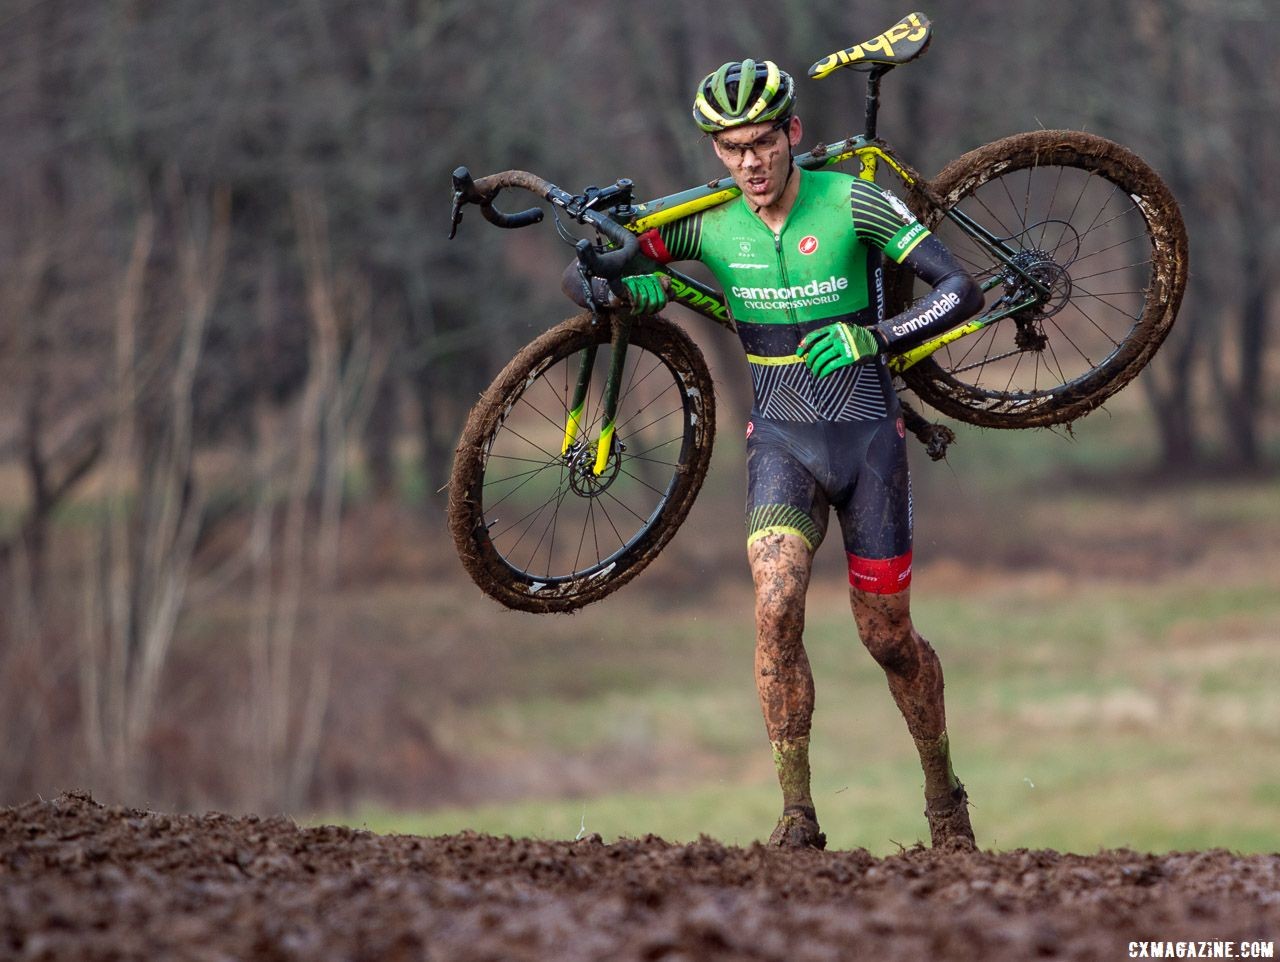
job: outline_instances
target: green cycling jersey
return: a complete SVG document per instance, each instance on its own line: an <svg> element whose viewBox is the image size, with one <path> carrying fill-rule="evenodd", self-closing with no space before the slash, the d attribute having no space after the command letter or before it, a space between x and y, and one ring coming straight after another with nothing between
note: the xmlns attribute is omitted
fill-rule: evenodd
<svg viewBox="0 0 1280 962"><path fill-rule="evenodd" d="M754 414L792 421L838 421L884 416L892 406L890 378L882 362L864 370L848 370L819 384L804 368L796 348L807 333L838 320L871 328L887 351L902 350L966 319L981 303L981 295L971 278L896 196L870 182L838 172L796 170L799 181L796 199L780 231L774 232L739 198L644 233L640 239L641 252L656 262L700 260L714 273L724 292L753 372L757 399ZM894 318L885 318L883 259L906 266L934 288Z"/></svg>
<svg viewBox="0 0 1280 962"><path fill-rule="evenodd" d="M706 263L722 286L735 319L751 323L788 324L856 315L875 305L874 272L881 252L900 264L929 234L899 199L870 183L842 173L797 171L800 181L796 201L781 230L776 234L741 200L732 201L644 235L641 250L660 263L690 259Z"/></svg>

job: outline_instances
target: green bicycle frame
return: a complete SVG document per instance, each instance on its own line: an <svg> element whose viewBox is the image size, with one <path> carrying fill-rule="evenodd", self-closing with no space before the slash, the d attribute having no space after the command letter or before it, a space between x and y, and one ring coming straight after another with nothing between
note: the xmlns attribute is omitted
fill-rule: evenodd
<svg viewBox="0 0 1280 962"><path fill-rule="evenodd" d="M1031 306L1049 293L1045 285L1015 261L1013 248L961 211L947 208L941 213L990 252L993 258L1003 264L1009 275L1017 275L1030 292L1022 300L999 301L988 310L959 326L889 359L889 368L896 373L903 372L948 345ZM859 178L873 182L882 161L908 188L923 184L923 177L893 154L888 145L863 134L850 137L832 146L820 145L794 159L802 169L819 170L857 159ZM643 203L632 208L633 216L624 226L636 235L735 199L741 193L730 176L713 182ZM725 298L720 291L667 265L655 265L654 271L669 277L671 299L731 331L735 328ZM605 387L603 419L592 468L597 476L604 473L611 453L619 378L626 350L626 332L620 338L615 331L609 378ZM562 454L567 454L580 438L582 409L596 352L593 348L584 353L566 428ZM1004 281L998 274L981 283L984 293Z"/></svg>
<svg viewBox="0 0 1280 962"><path fill-rule="evenodd" d="M899 374L957 339L974 333L1035 303L1037 298L1049 295L1047 288L1015 262L1013 249L961 211L948 209L942 214L984 246L1013 274L1018 275L1036 295L1017 302L998 305L962 325L889 360L890 368ZM887 145L863 135L856 135L832 146L820 145L794 159L797 166L810 170L822 169L857 159L860 165L857 177L874 182L880 162L884 162L905 185L912 187L923 182L919 174L891 153ZM660 198L634 207L635 219L625 226L638 234L737 198L741 193L729 176L712 183ZM727 306L720 292L667 266L659 266L655 270L670 277L672 299L722 325L733 328ZM994 276L982 284L984 293L1002 281Z"/></svg>

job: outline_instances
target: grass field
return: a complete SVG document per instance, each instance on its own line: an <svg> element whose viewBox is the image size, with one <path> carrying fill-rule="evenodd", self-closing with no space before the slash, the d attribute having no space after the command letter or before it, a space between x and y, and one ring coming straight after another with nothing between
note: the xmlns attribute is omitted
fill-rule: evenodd
<svg viewBox="0 0 1280 962"><path fill-rule="evenodd" d="M917 569L912 597L917 623L943 656L955 764L970 792L979 843L988 848L1049 847L1078 853L1119 846L1154 851L1224 847L1245 852L1280 851L1280 662L1280 482L1174 484L1109 481L1147 456L1133 420L1103 416L1087 421L1074 442L1048 434L965 433L948 466L917 465ZM768 835L780 802L751 678L751 597L741 547L723 531L739 522L734 484L741 463L722 436L717 472L685 529L663 558L633 586L571 618L502 612L467 586L450 585L412 603L432 629L423 641L456 651L454 689L434 713L437 738L479 774L473 805L417 812L361 811L342 820L381 831L439 834L465 830L566 839L582 832L688 840L703 834L742 844ZM815 801L831 846L884 854L926 837L918 763L880 672L854 637L835 544L822 551L808 610L807 642L818 685L813 751Z"/></svg>

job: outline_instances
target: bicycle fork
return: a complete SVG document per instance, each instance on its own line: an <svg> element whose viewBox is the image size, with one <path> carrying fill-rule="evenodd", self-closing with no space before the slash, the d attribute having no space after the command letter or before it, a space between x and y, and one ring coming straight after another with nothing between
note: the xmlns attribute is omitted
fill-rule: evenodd
<svg viewBox="0 0 1280 962"><path fill-rule="evenodd" d="M592 474L598 478L605 473L614 445L615 421L626 351L634 318L629 312L618 312L613 315L610 364L603 397L601 426L596 441L595 457L591 467ZM582 352L574 391L567 419L561 455L567 456L580 439L585 427L583 421L587 395L599 345L592 344Z"/></svg>

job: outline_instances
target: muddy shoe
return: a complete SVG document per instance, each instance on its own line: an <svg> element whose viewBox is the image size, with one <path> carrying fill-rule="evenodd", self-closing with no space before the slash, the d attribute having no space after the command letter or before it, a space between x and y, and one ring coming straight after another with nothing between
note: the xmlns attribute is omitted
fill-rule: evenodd
<svg viewBox="0 0 1280 962"><path fill-rule="evenodd" d="M813 809L794 808L784 811L768 842L769 846L790 849L811 848L821 850L826 846L826 835L820 831Z"/></svg>
<svg viewBox="0 0 1280 962"><path fill-rule="evenodd" d="M925 813L930 829L932 847L940 851L976 851L976 843L967 810L968 804L967 794L961 783L947 795L927 800Z"/></svg>

